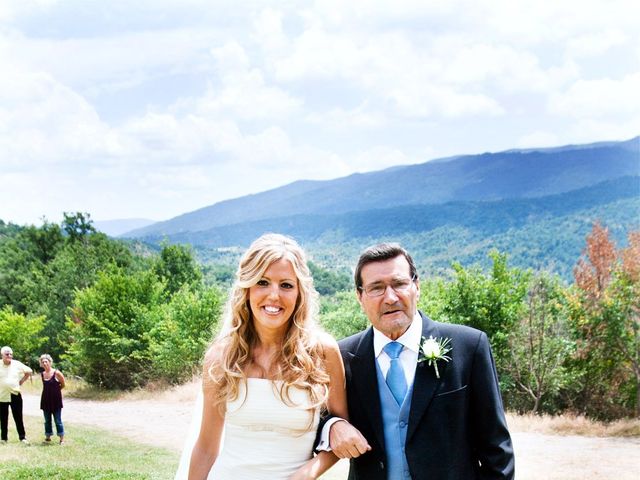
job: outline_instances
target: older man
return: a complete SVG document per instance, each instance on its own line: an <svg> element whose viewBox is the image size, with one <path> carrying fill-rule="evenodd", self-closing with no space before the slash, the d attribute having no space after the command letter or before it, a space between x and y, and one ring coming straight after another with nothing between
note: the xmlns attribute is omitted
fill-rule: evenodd
<svg viewBox="0 0 640 480"><path fill-rule="evenodd" d="M373 327L339 342L345 366L350 421L362 434L369 444L346 422L338 421L330 426L330 446L339 457L352 458L349 479L384 480L435 480L514 479L514 461L512 445L505 419L496 371L487 337L483 332L464 326L435 322L417 310L420 289L416 267L410 255L398 244L380 244L363 251L356 268L355 277L358 300Z"/></svg>
<svg viewBox="0 0 640 480"><path fill-rule="evenodd" d="M1 442L7 442L8 436L8 411L10 406L20 441L24 443L27 443L22 413L23 407L23 403L20 388L23 383L29 378L32 373L32 369L18 361L13 359L13 350L8 346L4 346L0 351L2 358L2 363L0 366L0 410Z"/></svg>

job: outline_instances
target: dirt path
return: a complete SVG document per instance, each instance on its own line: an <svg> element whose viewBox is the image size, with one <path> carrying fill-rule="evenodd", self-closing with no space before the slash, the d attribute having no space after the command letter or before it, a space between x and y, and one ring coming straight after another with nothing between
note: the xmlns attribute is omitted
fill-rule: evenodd
<svg viewBox="0 0 640 480"><path fill-rule="evenodd" d="M640 471L640 439L548 435L537 433L514 431L512 435L516 454L517 480L590 480L601 479L636 480ZM183 443L188 431L194 404L193 395L177 394L173 397L164 393L154 399L136 400L122 400L111 402L99 402L65 398L65 407L63 411L63 420L71 424L86 424L110 430L139 442L181 451ZM25 394L25 414L39 415L39 396ZM346 472L346 464L335 467ZM35 440L37 436L33 433L30 437Z"/></svg>
<svg viewBox="0 0 640 480"><path fill-rule="evenodd" d="M193 410L193 401L179 403L163 399L155 400L122 400L110 402L102 402L82 400L65 397L62 415L63 421L72 424L83 424L103 428L132 439L138 442L164 447L177 451L181 451L189 426ZM32 414L41 413L39 409L40 396L24 394L24 414ZM35 439L35 434L28 435Z"/></svg>

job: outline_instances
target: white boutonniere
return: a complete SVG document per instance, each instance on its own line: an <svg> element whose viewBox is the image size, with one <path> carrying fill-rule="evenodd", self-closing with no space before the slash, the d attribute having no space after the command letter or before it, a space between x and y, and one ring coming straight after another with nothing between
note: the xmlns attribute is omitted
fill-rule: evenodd
<svg viewBox="0 0 640 480"><path fill-rule="evenodd" d="M431 335L428 339L423 336L419 346L419 355L418 362L428 361L429 366L434 366L436 377L440 379L437 362L440 360L447 362L451 361L451 357L447 355L452 349L449 345L451 340L450 338L442 338L436 339Z"/></svg>

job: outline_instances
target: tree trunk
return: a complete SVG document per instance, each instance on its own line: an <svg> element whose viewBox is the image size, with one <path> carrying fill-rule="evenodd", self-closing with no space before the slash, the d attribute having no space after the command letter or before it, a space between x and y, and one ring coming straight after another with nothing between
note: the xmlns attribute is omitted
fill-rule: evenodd
<svg viewBox="0 0 640 480"><path fill-rule="evenodd" d="M536 396L535 399L534 406L531 412L533 414L537 414L540 402L540 396Z"/></svg>

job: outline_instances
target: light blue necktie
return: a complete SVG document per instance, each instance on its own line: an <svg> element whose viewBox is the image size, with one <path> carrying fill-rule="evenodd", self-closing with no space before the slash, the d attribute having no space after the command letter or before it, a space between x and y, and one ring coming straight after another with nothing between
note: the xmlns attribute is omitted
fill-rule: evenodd
<svg viewBox="0 0 640 480"><path fill-rule="evenodd" d="M386 382L398 404L402 406L407 390L407 384L404 372L399 356L403 348L402 344L393 340L392 342L387 343L383 349L390 358L390 367L387 373Z"/></svg>

